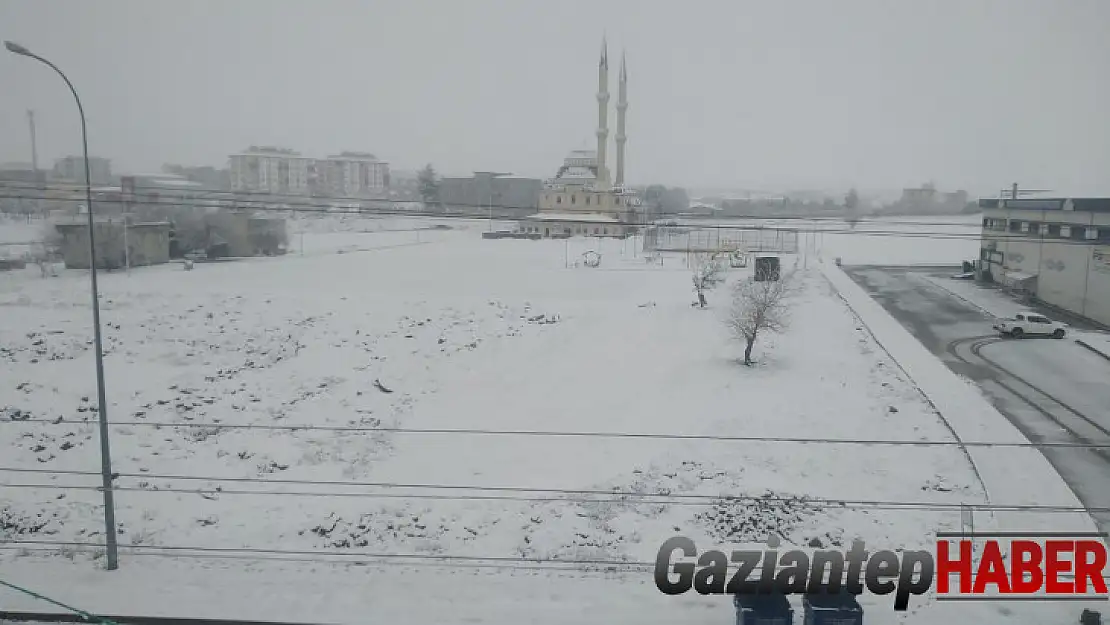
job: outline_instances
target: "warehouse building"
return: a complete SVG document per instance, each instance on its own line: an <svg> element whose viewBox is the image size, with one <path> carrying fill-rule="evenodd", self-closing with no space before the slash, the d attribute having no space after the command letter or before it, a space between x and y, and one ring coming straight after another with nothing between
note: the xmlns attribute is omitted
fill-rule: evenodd
<svg viewBox="0 0 1110 625"><path fill-rule="evenodd" d="M1110 198L1057 198L1053 199L980 199L979 204L983 210L981 251L979 271L982 277L1031 296L1043 302L1102 324L1110 325Z"/></svg>

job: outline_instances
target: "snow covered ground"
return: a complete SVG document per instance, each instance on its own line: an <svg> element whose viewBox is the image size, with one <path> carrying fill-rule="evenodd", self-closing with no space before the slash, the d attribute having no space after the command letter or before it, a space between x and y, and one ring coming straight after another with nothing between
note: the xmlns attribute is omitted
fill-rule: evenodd
<svg viewBox="0 0 1110 625"><path fill-rule="evenodd" d="M957 296L991 316L998 318L1008 318L1028 308L999 290L982 287L971 281L957 280L949 280L923 275L921 277ZM1110 333L1073 328L1069 330L1070 337L1081 341L1092 348L1110 357Z"/></svg>
<svg viewBox="0 0 1110 625"><path fill-rule="evenodd" d="M844 265L921 265L940 264L958 266L962 261L979 258L980 215L964 216L904 217L879 217L865 218L853 227L843 221L826 219L761 220L757 222L764 227L790 228L799 230L799 254L819 255L831 259L840 257ZM735 221L723 223L756 223Z"/></svg>
<svg viewBox="0 0 1110 625"><path fill-rule="evenodd" d="M755 545L772 533L795 545L842 545L858 536L874 547L927 547L934 532L959 529L959 503L982 503L987 495L957 446L864 446L555 434L566 433L850 438L952 441L950 431L814 268L799 273L789 332L761 340L754 369L736 364L741 350L721 323L726 291L711 292L709 311L691 308L690 272L679 255L649 266L627 241L486 241L471 230L379 229L373 233L308 232L303 254L197 265L190 273L173 264L102 276L107 379L122 569L111 574L94 570L95 544L102 542L96 410L85 272L44 280L29 271L0 275L0 475L0 565L4 578L92 612L354 623L372 621L505 623L728 622L732 610L728 597L665 597L653 588L649 571L551 570L553 561L651 562L662 540L683 533L704 546ZM1058 607L1035 606L1002 618L996 609L920 601L908 621L926 623L973 615L975 622L1037 622ZM870 623L895 623L888 597L863 596ZM0 606L49 611L45 604L0 589ZM601 268L567 268L588 249L603 253ZM914 509L880 504L907 501L926 503ZM362 564L318 562L327 555Z"/></svg>

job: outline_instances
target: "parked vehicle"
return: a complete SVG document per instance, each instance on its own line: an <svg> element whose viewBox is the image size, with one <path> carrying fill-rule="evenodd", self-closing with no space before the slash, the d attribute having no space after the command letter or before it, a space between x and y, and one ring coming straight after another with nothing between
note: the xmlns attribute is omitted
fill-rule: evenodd
<svg viewBox="0 0 1110 625"><path fill-rule="evenodd" d="M1050 319L1037 313L1024 311L1017 314L1011 319L1003 319L996 322L992 327L1001 334L1015 338L1021 338L1027 336L1050 336L1056 339L1063 339L1066 335L1065 324Z"/></svg>

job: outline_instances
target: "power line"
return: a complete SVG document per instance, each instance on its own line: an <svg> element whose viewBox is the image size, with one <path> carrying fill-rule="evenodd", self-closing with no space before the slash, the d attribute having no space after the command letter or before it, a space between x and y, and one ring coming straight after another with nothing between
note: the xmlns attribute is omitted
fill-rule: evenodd
<svg viewBox="0 0 1110 625"><path fill-rule="evenodd" d="M1110 448L1110 441L1104 443L967 441L886 439L869 439L814 437L750 436L682 434L636 432L507 430L476 428L418 428L351 426L328 426L305 424L230 424L219 422L189 422L117 421L109 424L114 427L197 428L238 430L301 431L443 435L545 437L628 439L691 441L736 442L880 446L1022 448L1076 448L1080 449ZM38 423L60 425L89 425L90 421L33 418L20 420L13 423Z"/></svg>
<svg viewBox="0 0 1110 625"><path fill-rule="evenodd" d="M191 187L187 191L170 187L152 187L135 191L128 196L137 199L147 190L155 194L176 196L185 199L184 193L204 194L209 199L219 199L224 196L229 201L262 202L272 204L281 199L294 200L293 204L309 202L316 206L332 206L321 202L339 203L418 204L423 200L409 200L393 198L338 197L322 197L301 194ZM18 181L0 184L0 189L27 189L39 191L84 191L84 184L56 181L45 184L40 184ZM726 218L737 218L844 221L844 216L812 215L791 214L778 216L761 214L749 216L739 215ZM924 225L960 225L945 221L937 222L907 222L895 216L859 216L854 220L859 223L870 222L910 223ZM651 211L652 217L692 217L679 212ZM473 204L451 202L450 205L487 209L491 206L489 202ZM491 204L493 208L510 208L535 210L535 206ZM262 198L258 200L242 199L251 197ZM488 220L488 212L480 216ZM67 198L53 198L63 202ZM582 208L580 212L592 212Z"/></svg>
<svg viewBox="0 0 1110 625"><path fill-rule="evenodd" d="M672 226L632 222L612 222L603 225L616 227L672 229L676 235L686 234L690 231L706 232L731 230L781 232L800 234L837 234L867 237L920 238L935 240L954 240L981 241L985 238L981 232L954 232L915 230L872 230L855 228L847 226L834 228L816 227L801 229L793 227L727 223L687 224ZM201 209L240 209L263 213L315 213L329 215L355 215L363 217L405 217L442 220L488 221L488 215L478 212L438 213L416 210L374 209L359 210L337 209L325 204L308 204L298 207L276 207L269 204L254 206L240 204L236 206L218 203L200 203L193 201L177 201L158 200L144 202L144 206L175 207ZM1018 233L989 231L988 237L998 241L1033 242L1049 241L1055 245L1076 245L1087 246L1099 244L1098 240L1059 239ZM757 215L739 215L727 219L759 221L825 220L843 222L837 218L822 218ZM526 220L538 214L534 207L493 205L497 208L529 211L517 215L499 216L495 219L504 221ZM581 218L559 218L557 223L601 227L597 221ZM51 200L46 197L0 195L0 199L28 199ZM563 209L560 214L571 215L577 214L588 215L596 211ZM920 225L924 224L890 221L896 225ZM489 205L455 205L488 209ZM957 228L961 224L936 223Z"/></svg>
<svg viewBox="0 0 1110 625"><path fill-rule="evenodd" d="M290 196L300 200L295 202L285 202L278 206L271 200L204 198L186 199L169 197L145 200L136 204L146 206L166 206L204 208L237 208L262 211L368 215L400 215L439 218L460 217L488 221L488 208L524 211L517 215L496 217L500 219L521 219L535 215L538 211L536 206L480 203L451 203L455 207L485 209L485 212L457 213L441 213L415 210L401 211L379 208L362 208L358 209L336 208L333 204L298 196ZM843 222L842 217L822 216L753 214L749 215L730 215L720 218L729 220L744 219L760 221L820 221ZM894 219L873 218L859 222L884 223L899 225L932 225L957 227L965 224L946 222L910 222ZM23 199L52 200L60 202L82 202L80 198L57 198L44 195L0 195L0 199ZM665 227L676 228L685 227L728 228L746 227L738 224L706 225L692 223ZM564 207L558 211L563 214L593 214L598 212L587 207ZM420 202L406 200L386 199L363 201L385 204L419 204ZM652 212L654 220L670 217L675 218L683 217L680 213L662 212ZM648 224L628 223L619 225L656 225ZM845 228L844 232L856 232L854 228ZM816 232L830 232L826 229Z"/></svg>
<svg viewBox="0 0 1110 625"><path fill-rule="evenodd" d="M154 556L180 558L327 563L353 563L386 566L453 568L484 568L545 571L578 571L598 573L628 573L655 570L656 563L636 560L507 556L468 556L444 554L362 552L354 551L292 550L164 545L119 545L119 549L129 550L131 556ZM42 552L53 551L52 547L86 551L103 547L101 543L50 541L9 541L13 546L0 545L0 549L21 549L13 545L38 545L46 548L28 550ZM1066 580L1075 580L1075 574L1063 573L1057 577ZM784 570L782 563L775 563L776 572ZM600 571L591 571L586 567L611 569ZM758 573L748 579L759 579ZM1103 579L1110 580L1110 576L1102 575Z"/></svg>
<svg viewBox="0 0 1110 625"><path fill-rule="evenodd" d="M119 545L120 549L166 553L157 555L180 556L181 552L220 553L239 555L317 556L344 557L357 557L388 561L406 560L457 563L496 563L515 564L520 563L589 566L654 567L654 563L628 560L607 559L557 558L509 556L471 556L440 554L337 551L311 550L288 550L257 548L239 548L172 545ZM34 545L58 547L103 548L103 543L67 541L12 540L5 543L13 545Z"/></svg>
<svg viewBox="0 0 1110 625"><path fill-rule="evenodd" d="M701 495L689 493L659 494L596 490L584 490L514 487L493 487L426 484L376 483L374 487L404 489L499 491L553 493L567 496L547 497L508 495L449 495L441 494L341 492L266 490L203 489L114 486L112 491L208 495L241 495L299 497L439 500L450 501L514 501L538 503L584 503L653 505L712 506L728 503L776 502L810 508L874 509L883 510L956 511L966 507L966 503L884 500L861 500L775 495ZM972 506L980 510L1047 513L1077 513L1110 512L1110 507L1054 506L1035 504L1009 504L983 503ZM22 484L0 483L0 488L54 490L100 491L103 487L95 486L52 484ZM132 478L222 481L238 481L230 479L129 474ZM601 499L597 496L628 498L641 498L635 501L620 499ZM319 484L340 485L322 482L303 481L302 484ZM583 494L595 495L582 498Z"/></svg>
<svg viewBox="0 0 1110 625"><path fill-rule="evenodd" d="M227 560L232 561L369 565L390 567L510 570L542 572L564 572L572 574L576 577L586 574L612 575L638 573L647 569L640 565L607 565L607 570L590 569L570 561L562 561L558 563L540 564L497 562L454 562L402 561L383 559L373 559L353 554L321 552L315 557L277 556L198 553L168 553L132 551L129 556L135 557L154 556L211 560ZM0 550L19 551L48 554L56 554L60 548L47 546L38 548L0 543ZM83 553L96 553L96 548L76 546L72 550ZM119 545L119 549L141 549L138 545Z"/></svg>

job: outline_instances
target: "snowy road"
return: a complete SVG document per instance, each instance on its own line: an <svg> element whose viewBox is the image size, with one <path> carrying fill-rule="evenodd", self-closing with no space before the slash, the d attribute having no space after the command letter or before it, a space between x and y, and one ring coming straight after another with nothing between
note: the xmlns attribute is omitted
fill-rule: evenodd
<svg viewBox="0 0 1110 625"><path fill-rule="evenodd" d="M975 381L997 407L1033 442L1060 443L1110 443L1110 389L1104 382L1110 375L1110 363L1069 340L1002 340L991 332L991 318L972 304L935 285L927 276L947 278L952 269L869 267L844 268L850 277L864 288L929 349L957 373ZM1092 508L1110 508L1110 449L1095 450L1057 447L1042 451L1084 504ZM1099 512L1092 514L1103 531L1110 531L1110 512Z"/></svg>

